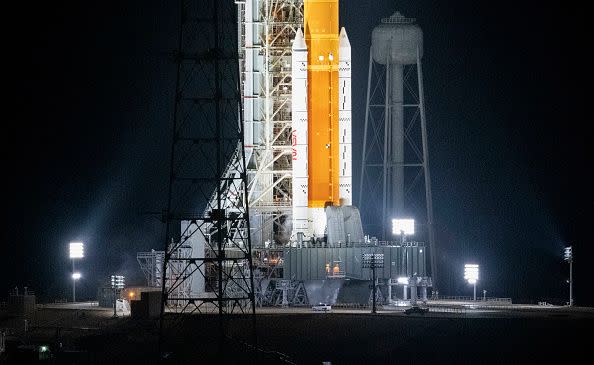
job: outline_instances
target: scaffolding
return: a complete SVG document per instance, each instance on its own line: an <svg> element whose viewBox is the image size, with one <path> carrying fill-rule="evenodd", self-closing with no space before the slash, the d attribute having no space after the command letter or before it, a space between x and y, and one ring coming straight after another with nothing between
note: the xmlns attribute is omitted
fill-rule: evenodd
<svg viewBox="0 0 594 365"><path fill-rule="evenodd" d="M247 194L253 226L252 237L255 246L261 246L266 242L274 244L286 244L289 240L292 228L292 142L291 101L292 97L291 72L292 41L296 32L303 24L303 0L246 0L239 4L239 44L241 83L241 94L243 99L248 187Z"/></svg>
<svg viewBox="0 0 594 365"><path fill-rule="evenodd" d="M169 313L199 313L218 312L219 316L232 313L255 313L252 274L249 213L245 198L247 184L245 162L238 56L237 7L231 2L221 2L217 0L181 0L178 48L173 55L177 70L171 151L168 205L163 217L166 224L166 239L163 260L165 270L161 272L162 300L160 332L163 336L163 323Z"/></svg>
<svg viewBox="0 0 594 365"><path fill-rule="evenodd" d="M137 260L146 279L148 287L161 287L162 271L165 253L164 251L158 251L152 250L149 252L137 252Z"/></svg>

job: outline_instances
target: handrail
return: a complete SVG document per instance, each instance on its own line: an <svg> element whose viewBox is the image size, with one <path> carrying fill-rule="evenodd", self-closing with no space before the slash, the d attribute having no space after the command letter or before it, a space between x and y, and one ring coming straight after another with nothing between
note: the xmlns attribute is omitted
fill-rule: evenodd
<svg viewBox="0 0 594 365"><path fill-rule="evenodd" d="M474 298L469 296L449 296L439 295L439 297L434 298L430 298L431 301L442 300L451 300L470 301L475 302ZM510 298L488 297L484 298L487 300L483 300L483 297L477 297L476 302L501 302L512 303L512 299Z"/></svg>

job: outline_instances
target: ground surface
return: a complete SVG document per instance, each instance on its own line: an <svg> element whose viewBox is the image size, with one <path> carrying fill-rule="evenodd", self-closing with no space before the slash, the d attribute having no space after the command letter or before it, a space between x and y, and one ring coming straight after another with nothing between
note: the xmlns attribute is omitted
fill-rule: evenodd
<svg viewBox="0 0 594 365"><path fill-rule="evenodd" d="M367 310L335 309L330 313L313 312L308 308L283 310L267 308L259 310L256 319L259 352L252 351L251 318L235 315L225 323L227 336L223 346L219 346L219 322L215 315L194 315L177 322L173 317L166 321L165 332L168 336L162 347L167 357L165 364L210 364L221 358L225 364L249 364L251 358L257 358L259 364L321 364L323 360L336 364L457 363L555 363L567 356L589 356L591 343L589 332L594 324L594 309L560 308L517 307L513 309L480 311L471 309L459 312L434 311L424 315L416 314L408 316L398 310L384 311L374 315ZM28 344L48 344L55 354L54 364L105 364L156 363L158 350L158 321L123 318L111 319L112 311L95 308L45 308L38 309L34 323L21 339ZM20 363L14 358L3 357L4 362ZM9 319L5 318L0 325L5 327ZM57 351L61 342L63 352Z"/></svg>

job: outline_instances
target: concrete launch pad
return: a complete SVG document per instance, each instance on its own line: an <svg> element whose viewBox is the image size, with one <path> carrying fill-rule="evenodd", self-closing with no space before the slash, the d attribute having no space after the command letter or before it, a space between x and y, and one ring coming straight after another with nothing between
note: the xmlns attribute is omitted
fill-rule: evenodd
<svg viewBox="0 0 594 365"><path fill-rule="evenodd" d="M430 312L425 315L406 315L398 311L381 311L375 315L370 314L368 309L334 308L329 313L312 312L310 308L263 308L258 310L256 321L258 340L257 364L321 364L324 360L335 364L392 364L397 362L432 363L512 363L525 360L551 364L568 352L574 356L588 356L589 336L584 336L594 323L594 308L509 305L497 310L468 309L464 312ZM109 310L81 310L81 306L56 308L37 309L37 317L43 319L47 328L35 327L34 320L30 332L19 338L24 343L38 346L47 345L56 358L66 361L78 359L80 364L131 363L156 364L158 324L157 320L111 319ZM190 315L181 323L166 322L166 330L169 334L165 346L168 357L164 363L171 364L196 362L213 363L218 355L218 318L214 315ZM228 336L225 340L224 364L232 364L244 361L251 348L251 319L247 316L229 316ZM14 359L5 353L1 360ZM1 317L0 326L4 325L7 317ZM57 346L60 342L63 346L60 353Z"/></svg>

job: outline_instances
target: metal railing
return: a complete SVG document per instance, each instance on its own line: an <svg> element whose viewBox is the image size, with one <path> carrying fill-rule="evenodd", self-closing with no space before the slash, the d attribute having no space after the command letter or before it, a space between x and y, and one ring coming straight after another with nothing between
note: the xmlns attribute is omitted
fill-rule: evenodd
<svg viewBox="0 0 594 365"><path fill-rule="evenodd" d="M321 241L317 241L313 243L309 240L303 240L303 248L345 248L362 247L366 248L377 247L391 246L400 247L413 247L424 248L425 244L422 242L407 242L403 244L397 241L363 241L361 242L357 241L345 242L329 243ZM289 247L292 249L300 249L300 247Z"/></svg>
<svg viewBox="0 0 594 365"><path fill-rule="evenodd" d="M370 307L369 304L353 303L336 303L331 306L334 308L353 309L367 309ZM382 307L380 306L378 305L378 307Z"/></svg>
<svg viewBox="0 0 594 365"><path fill-rule="evenodd" d="M477 296L476 301L475 301L473 297L469 296L445 296L441 295L438 297L429 299L432 301L449 301L447 300L461 301L484 302L499 302L512 304L512 298L486 297L484 301L482 297Z"/></svg>

